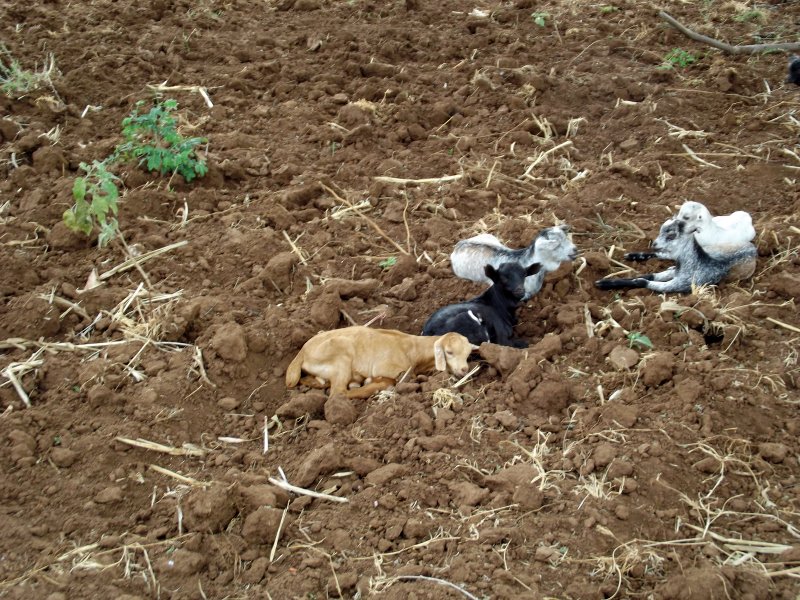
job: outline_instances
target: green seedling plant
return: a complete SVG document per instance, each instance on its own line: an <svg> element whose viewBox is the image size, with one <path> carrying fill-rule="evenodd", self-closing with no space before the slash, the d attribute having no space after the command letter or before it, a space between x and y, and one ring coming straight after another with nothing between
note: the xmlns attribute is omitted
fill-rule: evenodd
<svg viewBox="0 0 800 600"><path fill-rule="evenodd" d="M75 204L63 213L63 221L69 229L90 235L96 225L99 229L98 246L103 247L114 237L119 233L117 218L119 191L116 182L120 180L108 170L106 161L94 161L90 165L82 162L79 166L86 174L75 179L72 192Z"/></svg>
<svg viewBox="0 0 800 600"><path fill-rule="evenodd" d="M736 22L752 22L765 23L766 19L765 15L762 11L755 9L751 9L743 12L733 17Z"/></svg>
<svg viewBox="0 0 800 600"><path fill-rule="evenodd" d="M531 16L535 24L541 27L545 27L546 23L546 20L550 17L549 13L545 12L533 12Z"/></svg>
<svg viewBox="0 0 800 600"><path fill-rule="evenodd" d="M397 258L393 256L385 259L379 262L378 265L380 267L384 270L387 270L396 264Z"/></svg>
<svg viewBox="0 0 800 600"><path fill-rule="evenodd" d="M640 347L652 350L654 346L651 340L644 334L640 332L629 332L626 336L629 341L629 347L640 346Z"/></svg>
<svg viewBox="0 0 800 600"><path fill-rule="evenodd" d="M188 182L207 173L208 168L204 160L200 159L197 154L198 147L207 143L207 139L199 137L185 138L177 131L178 122L173 113L178 107L177 101L170 99L155 104L148 112L139 114L145 102L139 101L130 116L122 120L124 142L117 147L115 156L122 160L136 159L149 171L157 171L162 175L178 173Z"/></svg>
<svg viewBox="0 0 800 600"><path fill-rule="evenodd" d="M685 68L697 61L697 58L689 52L679 48L674 48L665 55L663 64L658 68L663 69L672 69L676 67Z"/></svg>
<svg viewBox="0 0 800 600"><path fill-rule="evenodd" d="M103 161L93 161L91 165L79 163L85 174L76 178L72 192L74 205L63 213L63 221L67 227L74 231L90 235L96 226L99 230L98 244L101 248L120 233L117 219L120 179L111 172L111 168L118 163L136 159L150 171L157 171L162 175L180 174L187 182L206 174L208 169L205 161L197 156L197 147L208 142L204 137L184 138L177 130L178 122L174 114L179 105L174 99L156 103L147 113L140 113L144 102L138 102L132 113L122 121L122 133L125 141L116 147L115 151Z"/></svg>
<svg viewBox="0 0 800 600"><path fill-rule="evenodd" d="M53 56L49 56L40 70L25 70L21 64L11 53L4 44L0 44L0 91L8 97L20 97L43 87L52 87L51 75L55 70L55 64Z"/></svg>

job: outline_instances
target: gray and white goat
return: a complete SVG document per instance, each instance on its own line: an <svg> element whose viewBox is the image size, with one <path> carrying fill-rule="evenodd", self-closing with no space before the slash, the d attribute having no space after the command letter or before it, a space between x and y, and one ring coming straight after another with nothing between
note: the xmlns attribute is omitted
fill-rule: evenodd
<svg viewBox="0 0 800 600"><path fill-rule="evenodd" d="M748 245L755 238L756 234L750 214L744 211L736 211L728 215L713 216L704 204L693 201L685 201L675 218L687 223L686 233L692 233L700 246L710 255L716 258L723 258Z"/></svg>
<svg viewBox="0 0 800 600"><path fill-rule="evenodd" d="M577 249L567 236L568 228L564 225L542 229L527 248L519 249L511 249L506 246L496 237L490 234L482 234L458 242L450 257L453 270L456 276L473 281L491 283L485 272L486 264L495 267L508 262L516 262L525 268L535 263L540 265L539 271L525 279L525 294L521 300L525 302L540 290L547 273L557 270L562 262L574 260L578 254Z"/></svg>
<svg viewBox="0 0 800 600"><path fill-rule="evenodd" d="M644 261L654 258L674 261L675 265L661 272L642 275L632 278L601 279L595 282L596 287L605 290L625 288L644 288L663 293L690 293L694 286L710 285L717 284L724 280L731 281L750 278L755 270L757 251L755 246L749 243L724 256L711 256L699 245L688 223L678 219L669 219L661 227L659 235L653 243L651 252L626 253L625 258L634 261Z"/></svg>

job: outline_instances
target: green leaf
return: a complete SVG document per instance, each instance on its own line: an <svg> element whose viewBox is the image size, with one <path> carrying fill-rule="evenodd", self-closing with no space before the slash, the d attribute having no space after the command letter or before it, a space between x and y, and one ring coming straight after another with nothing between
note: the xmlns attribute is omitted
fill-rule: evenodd
<svg viewBox="0 0 800 600"><path fill-rule="evenodd" d="M91 213L97 217L98 221L104 220L106 213L108 209L108 204L107 199L101 196L95 196L91 205Z"/></svg>
<svg viewBox="0 0 800 600"><path fill-rule="evenodd" d="M62 220L68 228L74 231L77 229L77 224L74 209L70 208L65 210L62 216Z"/></svg>
<svg viewBox="0 0 800 600"><path fill-rule="evenodd" d="M77 200L85 198L86 190L86 181L84 177L79 177L74 181L72 192L73 198Z"/></svg>
<svg viewBox="0 0 800 600"><path fill-rule="evenodd" d="M110 220L101 224L100 228L100 232L98 236L98 245L101 247L105 246L118 232L118 223L116 219L110 219Z"/></svg>
<svg viewBox="0 0 800 600"><path fill-rule="evenodd" d="M531 15L535 24L543 28L546 24L546 20L550 15L546 12L536 12Z"/></svg>
<svg viewBox="0 0 800 600"><path fill-rule="evenodd" d="M198 160L195 151L198 146L207 143L207 139L202 137L184 139L177 129L178 121L172 114L178 107L178 102L172 98L151 105L145 114L139 114L139 109L143 108L143 103L138 101L130 116L122 120L125 141L116 148L113 156L124 160L132 158L139 159L139 165L144 167L147 171L157 171L162 175L179 173L188 181L207 173L207 167Z"/></svg>
<svg viewBox="0 0 800 600"><path fill-rule="evenodd" d="M392 256L378 263L378 266L385 270L390 268L395 265L397 261L396 257Z"/></svg>
<svg viewBox="0 0 800 600"><path fill-rule="evenodd" d="M102 181L100 185L101 188L110 202L115 202L119 194L118 189L115 183L112 180L108 179Z"/></svg>
<svg viewBox="0 0 800 600"><path fill-rule="evenodd" d="M626 337L629 341L629 345L631 348L635 345L638 345L644 348L651 349L655 348L650 339L644 334L640 332L629 332Z"/></svg>

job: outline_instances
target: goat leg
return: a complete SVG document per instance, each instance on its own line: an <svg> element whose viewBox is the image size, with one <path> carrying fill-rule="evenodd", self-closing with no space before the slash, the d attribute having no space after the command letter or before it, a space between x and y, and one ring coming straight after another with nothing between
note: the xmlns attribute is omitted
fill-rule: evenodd
<svg viewBox="0 0 800 600"><path fill-rule="evenodd" d="M692 280L685 278L676 278L668 281L649 281L646 287L651 290L661 293L688 293L692 291Z"/></svg>
<svg viewBox="0 0 800 600"><path fill-rule="evenodd" d="M649 280L659 282L664 282L669 281L674 279L676 275L676 267L671 267L666 270L661 272L651 274L645 277L649 279Z"/></svg>
<svg viewBox="0 0 800 600"><path fill-rule="evenodd" d="M653 275L646 275L635 278L627 278L603 279L595 281L595 286L602 290L607 290L631 288L647 288L651 282L650 279Z"/></svg>

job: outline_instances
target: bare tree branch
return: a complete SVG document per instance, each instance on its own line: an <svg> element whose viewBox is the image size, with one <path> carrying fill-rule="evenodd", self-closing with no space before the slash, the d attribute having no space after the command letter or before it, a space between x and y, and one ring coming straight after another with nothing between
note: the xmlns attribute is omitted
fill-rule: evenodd
<svg viewBox="0 0 800 600"><path fill-rule="evenodd" d="M783 43L763 44L741 45L734 46L695 32L686 27L664 11L660 11L658 15L676 29L688 37L696 41L706 44L730 54L754 54L771 50L788 51L796 51L800 50L800 43Z"/></svg>

